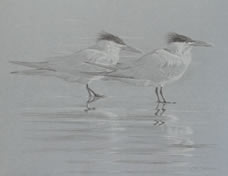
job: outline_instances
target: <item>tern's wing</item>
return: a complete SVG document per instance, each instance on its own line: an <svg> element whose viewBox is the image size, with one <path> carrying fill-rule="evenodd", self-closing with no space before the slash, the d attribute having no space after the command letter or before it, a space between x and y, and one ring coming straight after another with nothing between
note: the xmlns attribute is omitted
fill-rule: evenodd
<svg viewBox="0 0 228 176"><path fill-rule="evenodd" d="M62 59L57 61L51 62L51 68L53 68L60 72L67 72L73 74L75 74L79 72L83 73L84 72L92 72L90 73L101 72L112 71L114 67L115 66L109 66L97 63L98 59L100 62L102 59L105 60L107 56L105 53L96 51L97 50L88 50L81 52L76 54L76 55L66 58L63 61Z"/></svg>
<svg viewBox="0 0 228 176"><path fill-rule="evenodd" d="M108 78L113 79L111 78L125 79L144 80L148 80L155 84L159 83L161 84L180 74L183 70L184 69L184 65L181 59L177 56L165 49L158 49L143 56L137 60L133 63L132 63L125 69L117 69L114 71L105 75Z"/></svg>
<svg viewBox="0 0 228 176"><path fill-rule="evenodd" d="M139 79L145 79L150 80L155 83L161 83L171 79L172 78L179 75L183 70L184 69L184 65L182 59L178 56L172 53L166 49L158 49L141 57L141 58L136 61L135 66L132 70L132 72L134 72L135 77Z"/></svg>

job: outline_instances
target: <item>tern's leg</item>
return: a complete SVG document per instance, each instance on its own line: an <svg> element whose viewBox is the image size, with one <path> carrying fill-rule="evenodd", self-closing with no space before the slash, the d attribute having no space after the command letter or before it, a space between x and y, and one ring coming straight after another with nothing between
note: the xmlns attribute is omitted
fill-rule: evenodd
<svg viewBox="0 0 228 176"><path fill-rule="evenodd" d="M103 97L105 97L96 93L90 88L88 84L86 84L86 88L88 92L89 96L87 101L86 104L86 108L85 110L86 112L97 109L94 107L89 107L89 105L93 102L94 102Z"/></svg>
<svg viewBox="0 0 228 176"><path fill-rule="evenodd" d="M91 110L95 110L95 107L89 107L90 103L94 102L96 99L96 98L90 90L89 86L87 85L89 84L86 84L86 88L88 92L89 96L87 102L86 103L86 107L85 112L87 112Z"/></svg>
<svg viewBox="0 0 228 176"><path fill-rule="evenodd" d="M101 98L101 97L105 97L104 96L96 93L90 88L88 84L86 84L86 88L89 94L89 96L93 96Z"/></svg>
<svg viewBox="0 0 228 176"><path fill-rule="evenodd" d="M158 90L158 86L157 88L156 86L155 91L157 98L157 102L160 103L161 103L159 96Z"/></svg>
<svg viewBox="0 0 228 176"><path fill-rule="evenodd" d="M89 84L86 84L86 88L88 92L89 96L89 98L92 97L92 94L88 85Z"/></svg>
<svg viewBox="0 0 228 176"><path fill-rule="evenodd" d="M163 87L160 87L160 94L163 100L163 103L167 103L166 99L164 98L163 91Z"/></svg>
<svg viewBox="0 0 228 176"><path fill-rule="evenodd" d="M96 97L101 98L105 96L103 95L101 95L96 93L90 88L89 87L90 92Z"/></svg>
<svg viewBox="0 0 228 176"><path fill-rule="evenodd" d="M160 94L163 100L163 103L167 103L174 104L177 102L170 102L166 101L166 100L163 94L163 87L160 87Z"/></svg>

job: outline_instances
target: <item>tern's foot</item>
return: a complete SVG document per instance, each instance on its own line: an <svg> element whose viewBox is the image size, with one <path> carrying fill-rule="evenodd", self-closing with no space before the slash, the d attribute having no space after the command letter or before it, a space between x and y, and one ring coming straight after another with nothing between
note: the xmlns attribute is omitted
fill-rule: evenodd
<svg viewBox="0 0 228 176"><path fill-rule="evenodd" d="M83 111L87 112L97 109L94 107L89 107L87 108Z"/></svg>
<svg viewBox="0 0 228 176"><path fill-rule="evenodd" d="M176 104L176 102L165 101L162 103L167 104Z"/></svg>
<svg viewBox="0 0 228 176"><path fill-rule="evenodd" d="M99 98L105 98L105 96L103 95L98 94L94 94L94 97Z"/></svg>
<svg viewBox="0 0 228 176"><path fill-rule="evenodd" d="M157 101L157 103L166 104L176 104L176 102L166 101L159 101L161 100Z"/></svg>
<svg viewBox="0 0 228 176"><path fill-rule="evenodd" d="M88 101L87 99L87 104L93 103L94 102L100 99L105 97L106 96L97 95L95 96L94 94L93 96L89 96Z"/></svg>
<svg viewBox="0 0 228 176"><path fill-rule="evenodd" d="M157 104L166 104L166 102L158 100L157 99Z"/></svg>

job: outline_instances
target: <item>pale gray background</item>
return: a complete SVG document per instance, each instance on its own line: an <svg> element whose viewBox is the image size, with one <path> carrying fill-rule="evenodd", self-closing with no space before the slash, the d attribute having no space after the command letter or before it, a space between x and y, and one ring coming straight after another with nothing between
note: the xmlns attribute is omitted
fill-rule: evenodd
<svg viewBox="0 0 228 176"><path fill-rule="evenodd" d="M227 72L228 10L228 1L222 0L97 0L0 0L0 82L0 176L20 176L31 175L35 176L82 175L150 175L156 172L156 175L227 175L227 132L227 109L228 95ZM182 80L166 88L167 97L179 103L168 108L166 117L173 119L170 128L168 120L165 127L159 127L147 126L153 117L144 119L145 124L140 123L140 112L135 121L129 116L129 112L133 113L131 109L153 114L155 99L152 88L140 88L128 87L115 82L105 82L94 83L93 87L100 92L111 97L97 103L98 114L84 114L83 109L87 94L82 85L68 83L54 78L32 77L10 75L9 73L20 68L9 64L10 60L25 61L40 61L46 57L67 54L94 44L97 33L103 30L116 34L120 36L133 46L140 48L146 52L165 45L165 35L169 32L178 32L194 38L214 43L214 48L198 48L193 50L193 62ZM78 120L82 123L69 126L55 125L56 120L62 119ZM188 142L180 148L164 147L163 141L176 146L176 138L181 138L182 143ZM77 132L64 134L69 137L59 141L58 135L62 135L61 130L72 129ZM51 119L53 123L35 123L36 120L60 116L59 119ZM51 129L62 129L57 133L40 133L35 130ZM91 138L86 138L87 128L92 130ZM136 150L130 150L132 146L140 144L144 144ZM183 155L175 157L183 148L187 149ZM78 129L84 129L82 137L77 133ZM95 146L95 149L81 150L89 146ZM135 142L128 141L133 133ZM125 162L118 161L121 156L125 157ZM96 145L105 145L97 149L99 153L96 153ZM26 115L26 111L37 116ZM136 153L148 151L146 155ZM93 131L93 127L97 127L99 131ZM158 149L165 148L161 150L153 150L153 146ZM173 166L177 159L179 164ZM51 139L45 140L49 134ZM102 131L103 127L109 131ZM122 129L124 133L118 133ZM141 142L137 142L140 138Z"/></svg>

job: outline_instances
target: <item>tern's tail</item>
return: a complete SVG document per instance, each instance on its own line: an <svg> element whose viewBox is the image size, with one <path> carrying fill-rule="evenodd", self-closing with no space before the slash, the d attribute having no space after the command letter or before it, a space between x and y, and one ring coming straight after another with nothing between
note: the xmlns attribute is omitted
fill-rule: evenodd
<svg viewBox="0 0 228 176"><path fill-rule="evenodd" d="M84 84L88 83L90 79L90 77L83 77L85 78L78 76L76 76L65 73L58 72L50 70L42 69L29 69L31 70L14 71L10 73L12 74L23 75L36 76L34 75L39 76L53 76L64 80L70 82L76 82Z"/></svg>
<svg viewBox="0 0 228 176"><path fill-rule="evenodd" d="M49 69L48 66L48 62L26 62L14 61L10 61L10 63L17 64L18 65L22 65L28 67L30 67L38 69Z"/></svg>
<svg viewBox="0 0 228 176"><path fill-rule="evenodd" d="M11 74L27 75L41 75L46 76L51 75L51 72L49 70L37 69L31 69L29 70L15 71L11 72Z"/></svg>

